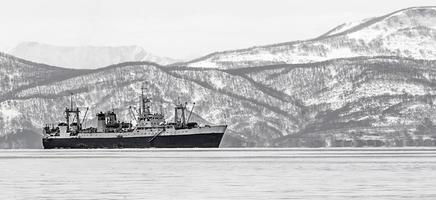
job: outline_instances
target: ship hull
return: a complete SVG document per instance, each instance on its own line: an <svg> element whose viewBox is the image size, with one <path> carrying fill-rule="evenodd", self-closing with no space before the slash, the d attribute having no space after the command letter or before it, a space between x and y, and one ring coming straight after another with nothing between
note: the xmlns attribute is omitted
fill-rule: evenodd
<svg viewBox="0 0 436 200"><path fill-rule="evenodd" d="M173 135L159 136L154 138L151 136L125 137L101 138L43 138L43 146L45 149L62 148L88 149L91 148L218 148L224 133L207 133L205 134L179 135Z"/></svg>

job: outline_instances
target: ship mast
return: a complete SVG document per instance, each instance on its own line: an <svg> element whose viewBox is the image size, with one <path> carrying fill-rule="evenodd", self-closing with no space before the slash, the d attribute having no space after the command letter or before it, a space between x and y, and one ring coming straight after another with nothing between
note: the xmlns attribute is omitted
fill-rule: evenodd
<svg viewBox="0 0 436 200"><path fill-rule="evenodd" d="M140 111L140 115L141 117L144 112L144 86L142 83L141 90L141 103L140 107L141 105Z"/></svg>
<svg viewBox="0 0 436 200"><path fill-rule="evenodd" d="M65 111L66 116L67 132L71 131L70 130L70 111L74 110L73 109L73 93L70 93L70 109L66 108Z"/></svg>
<svg viewBox="0 0 436 200"><path fill-rule="evenodd" d="M70 110L73 110L73 93L71 93L70 96L70 102L71 106L70 104Z"/></svg>
<svg viewBox="0 0 436 200"><path fill-rule="evenodd" d="M147 89L143 86L145 85L142 85L141 90L141 101L140 116L144 116L145 118L145 116L150 114L150 106L149 106L146 104L150 102L150 99L149 98L144 96L144 89Z"/></svg>
<svg viewBox="0 0 436 200"><path fill-rule="evenodd" d="M164 115L163 111L164 113L163 108L163 102L164 101L160 100L160 111L161 115Z"/></svg>

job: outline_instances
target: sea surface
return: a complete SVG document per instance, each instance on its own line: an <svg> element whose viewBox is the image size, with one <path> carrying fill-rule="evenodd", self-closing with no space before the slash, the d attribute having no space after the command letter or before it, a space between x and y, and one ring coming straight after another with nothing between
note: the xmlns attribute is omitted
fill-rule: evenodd
<svg viewBox="0 0 436 200"><path fill-rule="evenodd" d="M352 199L427 199L432 200L436 199L436 148L371 148L367 149L349 148L330 149L124 149L110 150L106 149L88 150L0 150L0 199L115 199L266 199L321 199L325 200Z"/></svg>

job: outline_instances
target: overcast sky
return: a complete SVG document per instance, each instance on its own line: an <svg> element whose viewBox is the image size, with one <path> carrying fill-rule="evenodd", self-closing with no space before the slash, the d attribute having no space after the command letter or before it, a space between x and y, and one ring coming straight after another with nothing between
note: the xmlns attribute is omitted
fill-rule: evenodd
<svg viewBox="0 0 436 200"><path fill-rule="evenodd" d="M0 0L0 50L4 51L22 41L33 41L50 44L75 46L88 45L100 46L135 45L143 46L147 51L159 55L185 59L199 56L218 51L297 40L307 39L318 36L332 28L344 22L353 21L376 16L380 16L399 9L414 6L425 6L436 5L435 0L99 0Z"/></svg>

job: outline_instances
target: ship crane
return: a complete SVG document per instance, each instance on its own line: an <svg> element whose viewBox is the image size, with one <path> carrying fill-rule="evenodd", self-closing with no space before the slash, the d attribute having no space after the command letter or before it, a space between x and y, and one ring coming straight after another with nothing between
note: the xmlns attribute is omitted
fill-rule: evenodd
<svg viewBox="0 0 436 200"><path fill-rule="evenodd" d="M84 116L82 120L81 126L81 128L84 123L89 109L89 107L86 107L85 115Z"/></svg>
<svg viewBox="0 0 436 200"><path fill-rule="evenodd" d="M184 127L186 124L185 113L187 102L184 103L186 104L178 103L175 107L174 123L176 124L180 127ZM180 111L180 120L179 117L179 109Z"/></svg>
<svg viewBox="0 0 436 200"><path fill-rule="evenodd" d="M195 106L195 102L194 101L193 106L188 117L187 122L188 124L189 122L189 121Z"/></svg>
<svg viewBox="0 0 436 200"><path fill-rule="evenodd" d="M77 132L81 130L82 130L82 126L85 121L89 108L90 107L80 107L78 106L74 107L73 100L73 93L71 93L70 96L70 108L66 108L65 110L66 118L67 132ZM79 108L86 108L86 110L83 118L81 122L80 117L80 112ZM73 117L70 124L70 119L72 113L73 115ZM72 129L73 125L77 129L73 130Z"/></svg>
<svg viewBox="0 0 436 200"><path fill-rule="evenodd" d="M71 93L70 100L70 108L66 108L65 111L66 116L67 132L71 132L72 124L74 124L75 119L76 120L75 124L76 130L74 131L78 131L81 129L80 120L79 114L80 112L78 107L77 106L75 110L73 107L73 93ZM74 114L74 117L71 124L70 123L70 114Z"/></svg>
<svg viewBox="0 0 436 200"><path fill-rule="evenodd" d="M135 122L137 118L133 110L134 109L136 109L131 106L129 106L129 113Z"/></svg>

